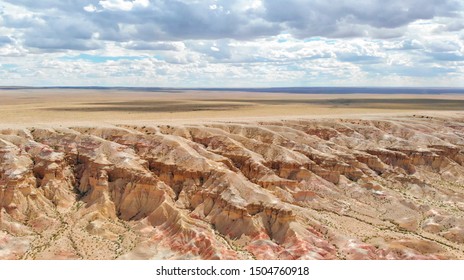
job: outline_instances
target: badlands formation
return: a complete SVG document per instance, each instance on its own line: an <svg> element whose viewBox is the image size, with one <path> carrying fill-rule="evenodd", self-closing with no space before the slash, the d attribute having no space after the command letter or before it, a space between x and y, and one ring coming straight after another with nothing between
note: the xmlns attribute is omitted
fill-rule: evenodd
<svg viewBox="0 0 464 280"><path fill-rule="evenodd" d="M464 259L464 115L458 113L453 117L413 114L400 116L328 118L238 122L228 121L193 124L110 125L100 126L32 126L0 129L0 259Z"/></svg>

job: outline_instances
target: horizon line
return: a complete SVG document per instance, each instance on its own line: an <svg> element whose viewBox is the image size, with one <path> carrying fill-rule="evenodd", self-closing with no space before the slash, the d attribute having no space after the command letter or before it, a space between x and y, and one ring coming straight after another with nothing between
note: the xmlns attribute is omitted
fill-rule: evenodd
<svg viewBox="0 0 464 280"><path fill-rule="evenodd" d="M167 92L176 93L184 91L235 92L265 93L298 94L416 94L420 95L437 94L464 94L464 87L399 87L395 86L387 87L337 86L325 87L321 86L307 87L150 87L110 86L0 86L0 91L35 90L73 90L71 89L80 90L122 91L149 92Z"/></svg>
<svg viewBox="0 0 464 280"><path fill-rule="evenodd" d="M57 85L49 86L28 86L6 85L0 85L0 89L19 89L23 88L32 89L65 88L80 88L84 89L88 88L117 89L119 88L124 89L152 89L185 90L192 90L203 89L207 90L226 89L234 90L245 89L333 89L402 89L453 89L464 90L464 86L460 87L422 86L275 86L267 87L259 86L229 87L211 87L207 86L203 87L175 87L153 86L100 86L96 85L80 86L76 85L66 86Z"/></svg>

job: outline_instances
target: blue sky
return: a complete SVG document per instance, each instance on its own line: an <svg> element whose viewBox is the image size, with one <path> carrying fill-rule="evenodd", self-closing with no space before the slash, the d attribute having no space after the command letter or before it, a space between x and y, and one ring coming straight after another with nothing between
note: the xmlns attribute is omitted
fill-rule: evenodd
<svg viewBox="0 0 464 280"><path fill-rule="evenodd" d="M0 85L55 86L119 86L220 87L315 86L425 86L464 87L464 0L366 0L362 1L346 0L327 1L323 0L145 0L0 0Z"/></svg>

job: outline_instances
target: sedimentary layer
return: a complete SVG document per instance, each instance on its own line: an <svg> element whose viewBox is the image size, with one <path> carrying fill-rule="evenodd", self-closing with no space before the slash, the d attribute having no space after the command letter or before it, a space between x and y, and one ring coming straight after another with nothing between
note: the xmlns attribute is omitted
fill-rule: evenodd
<svg viewBox="0 0 464 280"><path fill-rule="evenodd" d="M411 116L396 117L308 119L253 122L216 122L197 124L108 125L97 127L56 127L33 126L26 128L0 129L0 259L464 259L464 117Z"/></svg>

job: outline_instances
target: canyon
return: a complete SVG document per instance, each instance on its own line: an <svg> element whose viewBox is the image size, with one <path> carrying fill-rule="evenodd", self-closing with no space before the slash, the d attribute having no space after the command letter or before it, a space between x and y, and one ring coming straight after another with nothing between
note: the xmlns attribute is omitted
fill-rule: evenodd
<svg viewBox="0 0 464 280"><path fill-rule="evenodd" d="M69 126L53 125L27 125L0 128L0 259L464 259L464 114L450 115L421 114L304 118L243 121L219 121L165 124L154 121L145 124L113 124Z"/></svg>

